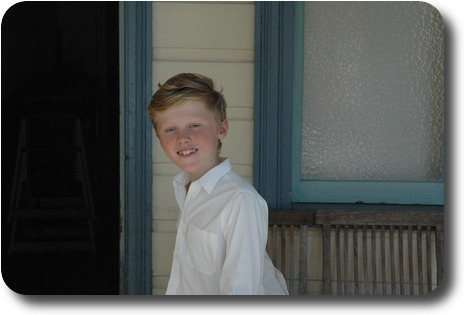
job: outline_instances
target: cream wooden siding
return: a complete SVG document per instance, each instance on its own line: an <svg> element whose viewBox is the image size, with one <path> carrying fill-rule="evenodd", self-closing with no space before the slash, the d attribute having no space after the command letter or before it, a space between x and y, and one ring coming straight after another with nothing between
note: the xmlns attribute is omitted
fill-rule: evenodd
<svg viewBox="0 0 464 315"><path fill-rule="evenodd" d="M157 89L158 83L162 83L172 76L181 72L195 72L210 76L223 91L228 104L229 132L223 143L222 156L230 158L235 171L251 183L252 179L253 159L253 100L254 70L254 2L153 2L153 91ZM154 134L153 153L153 294L164 294L169 277L176 232L175 225L178 213L178 208L173 193L172 179L180 170L167 159Z"/></svg>

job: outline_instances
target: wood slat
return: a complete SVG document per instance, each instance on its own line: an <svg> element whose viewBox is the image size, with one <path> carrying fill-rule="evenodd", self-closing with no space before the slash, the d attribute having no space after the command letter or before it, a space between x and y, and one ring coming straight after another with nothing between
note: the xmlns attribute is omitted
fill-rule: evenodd
<svg viewBox="0 0 464 315"><path fill-rule="evenodd" d="M397 290L396 279L396 261L397 261L395 248L394 235L394 228L391 224L390 227L390 241L389 245L391 249L391 276L390 276L392 295L396 295Z"/></svg>
<svg viewBox="0 0 464 315"><path fill-rule="evenodd" d="M331 252L330 229L330 225L323 225L322 229L323 235L323 291L324 295L330 295L331 293Z"/></svg>
<svg viewBox="0 0 464 315"><path fill-rule="evenodd" d="M419 295L423 295L424 294L424 290L423 285L424 285L423 280L423 257L422 236L422 226L418 226L417 230L417 234L418 254L418 279L419 291Z"/></svg>
<svg viewBox="0 0 464 315"><path fill-rule="evenodd" d="M357 295L359 294L359 278L358 271L359 273L358 260L358 228L356 225L354 228L353 234L354 234L353 238L354 242L353 248L354 254L353 260L354 264L354 294Z"/></svg>
<svg viewBox="0 0 464 315"><path fill-rule="evenodd" d="M403 230L401 227L398 232L399 234L399 266L400 286L400 295L404 295L404 261L403 242Z"/></svg>
<svg viewBox="0 0 464 315"><path fill-rule="evenodd" d="M408 261L409 265L409 295L413 295L414 293L414 266L413 268L414 260L413 261L414 253L413 249L412 232L412 226L408 226L407 234L408 236L408 253L409 257Z"/></svg>
<svg viewBox="0 0 464 315"><path fill-rule="evenodd" d="M289 292L292 292L293 294L294 286L294 241L295 227L296 226L292 225L290 227L290 256L289 275Z"/></svg>
<svg viewBox="0 0 464 315"><path fill-rule="evenodd" d="M341 274L341 261L342 263L341 254L341 249L340 242L341 244L340 235L340 231L341 227L336 225L335 229L336 235L335 234L336 240L335 238L336 244L336 258L334 263L336 268L336 278L335 276L337 283L337 295L341 295L342 294L342 290L341 285L342 287Z"/></svg>
<svg viewBox="0 0 464 315"><path fill-rule="evenodd" d="M307 293L307 259L308 255L307 246L308 239L307 234L307 226L303 224L300 228L300 248L299 271L299 294L302 295L306 295Z"/></svg>
<svg viewBox="0 0 464 315"><path fill-rule="evenodd" d="M431 229L428 225L426 228L426 242L427 262L427 292L425 293L428 293L432 291L432 255L431 248L432 234Z"/></svg>
<svg viewBox="0 0 464 315"><path fill-rule="evenodd" d="M438 225L435 232L436 236L436 249L437 271L437 285L439 285L443 278L444 268L444 229L443 225Z"/></svg>
<svg viewBox="0 0 464 315"><path fill-rule="evenodd" d="M278 227L277 225L273 225L272 230L272 234L273 238L272 239L272 254L271 258L274 263L276 263L278 250L278 245L277 241L278 233L277 235Z"/></svg>
<svg viewBox="0 0 464 315"><path fill-rule="evenodd" d="M349 265L348 257L349 259L348 250L349 243L348 238L348 229L345 225L343 230L344 232L344 259L343 257L344 264L343 281L344 279L343 291L342 295L347 295L348 293L348 280L349 282L348 273L348 263Z"/></svg>
<svg viewBox="0 0 464 315"><path fill-rule="evenodd" d="M372 258L371 256L372 268L372 277L373 295L377 295L378 294L377 289L377 261L376 257L377 257L376 237L375 226L372 226L371 233L371 245L372 249L371 252Z"/></svg>
<svg viewBox="0 0 464 315"><path fill-rule="evenodd" d="M285 225L284 224L281 228L281 244L280 249L281 253L280 266L280 270L283 272L285 272L286 268L286 234L287 226Z"/></svg>
<svg viewBox="0 0 464 315"><path fill-rule="evenodd" d="M385 295L386 293L386 251L385 230L385 226L383 225L381 226L380 235L380 241L381 247L380 251L381 255L381 274L382 294Z"/></svg>
<svg viewBox="0 0 464 315"><path fill-rule="evenodd" d="M362 234L363 244L362 248L363 254L363 264L362 262L363 270L363 286L364 286L363 290L363 294L366 295L368 294L368 268L367 249L367 226L363 225Z"/></svg>

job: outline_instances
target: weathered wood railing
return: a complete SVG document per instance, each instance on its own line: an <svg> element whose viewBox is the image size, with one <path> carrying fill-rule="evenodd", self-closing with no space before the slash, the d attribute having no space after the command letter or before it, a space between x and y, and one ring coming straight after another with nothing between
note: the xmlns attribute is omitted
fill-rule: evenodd
<svg viewBox="0 0 464 315"><path fill-rule="evenodd" d="M269 234L268 251L275 264L284 274L291 294L358 295L419 295L429 293L438 285L443 275L443 247L444 223L442 210L319 210L315 211L269 211Z"/></svg>

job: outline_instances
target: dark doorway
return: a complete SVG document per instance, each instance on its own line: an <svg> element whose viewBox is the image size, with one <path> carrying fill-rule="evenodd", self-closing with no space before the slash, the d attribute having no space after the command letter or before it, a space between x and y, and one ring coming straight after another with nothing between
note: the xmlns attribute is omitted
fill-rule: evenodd
<svg viewBox="0 0 464 315"><path fill-rule="evenodd" d="M119 10L117 2L21 2L10 8L4 15L1 28L1 107L2 133L1 137L2 183L1 213L2 217L2 275L6 285L19 294L119 294L119 87Z"/></svg>

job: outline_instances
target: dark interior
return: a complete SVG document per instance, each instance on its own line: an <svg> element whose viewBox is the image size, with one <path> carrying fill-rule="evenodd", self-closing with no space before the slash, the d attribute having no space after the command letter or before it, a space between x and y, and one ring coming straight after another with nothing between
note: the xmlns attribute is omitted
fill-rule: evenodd
<svg viewBox="0 0 464 315"><path fill-rule="evenodd" d="M2 22L1 65L1 109L2 131L1 139L2 219L2 275L6 284L16 293L49 295L66 294L118 294L119 288L119 48L118 2L21 2L11 7L5 14Z"/></svg>

